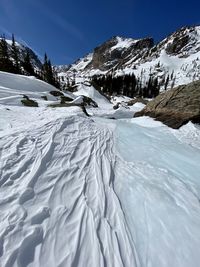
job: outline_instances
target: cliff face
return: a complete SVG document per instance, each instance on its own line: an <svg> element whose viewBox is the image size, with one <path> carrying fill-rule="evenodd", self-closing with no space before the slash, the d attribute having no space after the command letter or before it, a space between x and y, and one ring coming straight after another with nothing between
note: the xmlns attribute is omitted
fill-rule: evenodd
<svg viewBox="0 0 200 267"><path fill-rule="evenodd" d="M86 68L87 70L92 69L98 69L102 71L107 71L114 68L122 67L123 65L131 59L141 57L143 52L147 51L149 49L153 46L153 39L149 38L138 40L124 38L118 37L113 37L112 39L104 43L98 47L94 49L93 57L91 61Z"/></svg>

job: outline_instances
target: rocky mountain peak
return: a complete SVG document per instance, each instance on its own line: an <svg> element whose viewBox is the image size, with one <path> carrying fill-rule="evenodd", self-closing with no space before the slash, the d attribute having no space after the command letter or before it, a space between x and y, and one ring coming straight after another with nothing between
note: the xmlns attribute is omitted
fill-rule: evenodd
<svg viewBox="0 0 200 267"><path fill-rule="evenodd" d="M185 57L189 56L189 55L197 52L200 51L200 27L198 26L194 26L190 27L183 27L179 30L173 33L166 38L162 41L156 47L158 51L165 49L166 53L169 55L176 55L180 57Z"/></svg>
<svg viewBox="0 0 200 267"><path fill-rule="evenodd" d="M131 57L134 57L143 51L146 50L150 49L153 45L154 43L152 38L141 39L137 40L130 38L125 38L117 36L115 36L110 39L94 49L93 57L90 63L88 64L87 69L98 69L102 71L107 71L111 69L121 65L128 61Z"/></svg>

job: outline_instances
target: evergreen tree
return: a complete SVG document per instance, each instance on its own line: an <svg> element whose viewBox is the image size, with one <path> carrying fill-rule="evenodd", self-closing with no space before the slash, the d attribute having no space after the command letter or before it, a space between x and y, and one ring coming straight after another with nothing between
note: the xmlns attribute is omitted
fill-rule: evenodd
<svg viewBox="0 0 200 267"><path fill-rule="evenodd" d="M42 65L43 74L43 80L47 82L48 82L48 58L46 53L45 52L43 66Z"/></svg>
<svg viewBox="0 0 200 267"><path fill-rule="evenodd" d="M166 91L169 83L169 75L168 75L165 82L165 88L164 88Z"/></svg>
<svg viewBox="0 0 200 267"><path fill-rule="evenodd" d="M35 75L34 68L32 65L29 52L28 53L28 49L24 55L23 61L22 63L23 69L24 67L25 74L32 75L34 76Z"/></svg>
<svg viewBox="0 0 200 267"><path fill-rule="evenodd" d="M12 62L9 57L8 47L5 37L5 36L4 34L1 38L0 43L0 70L2 71L9 72L13 72L14 70L14 68Z"/></svg>
<svg viewBox="0 0 200 267"><path fill-rule="evenodd" d="M136 92L136 87L137 83L136 78L134 74L132 74L130 78L131 79L130 90L129 97L133 98L135 96Z"/></svg>
<svg viewBox="0 0 200 267"><path fill-rule="evenodd" d="M48 59L46 52L44 56L43 71L43 76L45 81L50 84L54 85L54 79L53 74L52 67L50 59Z"/></svg>
<svg viewBox="0 0 200 267"><path fill-rule="evenodd" d="M48 65L48 80L50 84L54 84L54 78L53 74L52 67L50 59L49 58L47 63Z"/></svg>
<svg viewBox="0 0 200 267"><path fill-rule="evenodd" d="M14 63L14 72L18 74L22 73L21 72L20 67L19 52L18 48L17 48L14 36L14 34L12 34L12 40L11 51L11 55L13 59Z"/></svg>
<svg viewBox="0 0 200 267"><path fill-rule="evenodd" d="M159 95L160 90L160 86L158 82L158 77L157 77L153 80L153 84L152 88L153 88L152 92L152 96L150 97L155 97Z"/></svg>

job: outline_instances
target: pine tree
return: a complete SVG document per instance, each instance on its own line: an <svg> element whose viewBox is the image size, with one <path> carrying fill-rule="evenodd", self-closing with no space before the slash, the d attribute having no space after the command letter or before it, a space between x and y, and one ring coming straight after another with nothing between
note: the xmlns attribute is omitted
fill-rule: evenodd
<svg viewBox="0 0 200 267"><path fill-rule="evenodd" d="M10 72L14 72L14 68L12 62L9 57L8 47L5 37L5 36L4 34L1 38L0 43L0 69L1 71Z"/></svg>
<svg viewBox="0 0 200 267"><path fill-rule="evenodd" d="M22 73L21 72L20 67L19 52L18 48L17 48L14 36L14 34L12 34L12 40L11 51L11 55L13 59L14 63L14 72L18 74Z"/></svg>
<svg viewBox="0 0 200 267"><path fill-rule="evenodd" d="M152 89L153 87L152 93L152 97L155 97L159 95L160 90L160 86L158 81L158 77L157 77L153 80L153 84Z"/></svg>
<svg viewBox="0 0 200 267"><path fill-rule="evenodd" d="M145 96L144 94L143 97L151 97L152 91L152 78L150 74L150 76L147 84L147 88L145 92Z"/></svg>
<svg viewBox="0 0 200 267"><path fill-rule="evenodd" d="M49 59L47 63L48 65L48 81L50 84L54 84L54 79L53 74L52 67L50 59Z"/></svg>
<svg viewBox="0 0 200 267"><path fill-rule="evenodd" d="M29 52L28 53L28 49L24 55L23 61L22 63L23 69L24 67L25 74L32 75L34 76L35 75L34 68L32 65Z"/></svg>
<svg viewBox="0 0 200 267"><path fill-rule="evenodd" d="M164 88L166 91L169 83L169 75L168 75L165 82L165 88Z"/></svg>
<svg viewBox="0 0 200 267"><path fill-rule="evenodd" d="M130 97L134 98L133 97L135 96L136 92L137 81L135 76L133 73L131 79L132 77L132 84L131 82L132 88Z"/></svg>
<svg viewBox="0 0 200 267"><path fill-rule="evenodd" d="M43 79L44 81L48 81L48 58L46 53L45 52L44 58L44 62L42 67L43 73Z"/></svg>
<svg viewBox="0 0 200 267"><path fill-rule="evenodd" d="M52 68L52 65L50 59L48 59L48 57L46 53L45 52L44 58L44 62L42 68L43 76L43 80L52 85L60 89L61 85L60 84L59 78L58 78L56 70Z"/></svg>
<svg viewBox="0 0 200 267"><path fill-rule="evenodd" d="M54 85L53 71L52 70L51 62L48 58L46 53L45 52L44 59L43 68L43 72L44 80L48 83Z"/></svg>

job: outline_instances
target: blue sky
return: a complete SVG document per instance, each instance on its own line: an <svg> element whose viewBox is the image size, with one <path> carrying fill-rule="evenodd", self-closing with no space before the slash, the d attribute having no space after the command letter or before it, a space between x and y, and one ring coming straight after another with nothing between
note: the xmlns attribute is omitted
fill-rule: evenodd
<svg viewBox="0 0 200 267"><path fill-rule="evenodd" d="M155 41L159 41L167 35L179 28L185 25L200 25L200 0L183 1L177 0L170 0L166 1L160 0L155 1L141 0L125 0L121 1L113 0L41 0L0 0L0 32L8 34L13 32L19 40L22 40L31 46L39 55L43 56L45 50L54 64L66 64L70 63L89 52L95 47L111 37L117 35L135 38L140 38L150 36L154 37Z"/></svg>

